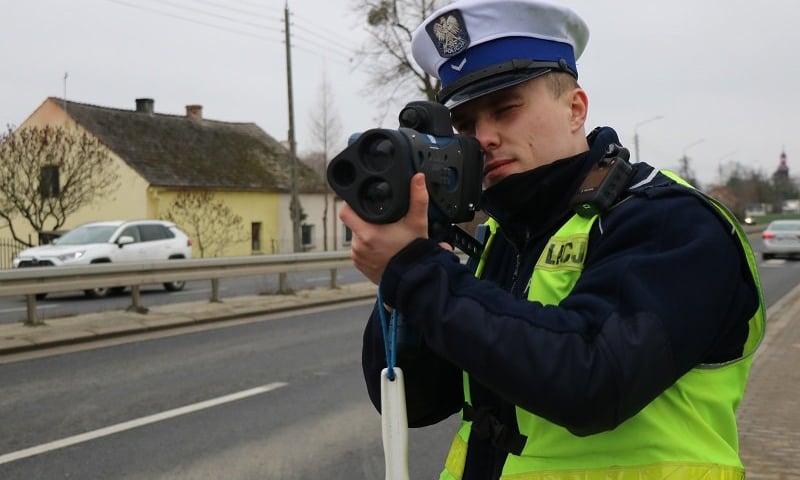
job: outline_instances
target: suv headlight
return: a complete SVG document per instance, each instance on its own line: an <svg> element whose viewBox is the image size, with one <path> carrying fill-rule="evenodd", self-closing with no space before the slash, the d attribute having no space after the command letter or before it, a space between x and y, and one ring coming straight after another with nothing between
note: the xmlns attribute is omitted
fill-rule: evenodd
<svg viewBox="0 0 800 480"><path fill-rule="evenodd" d="M76 260L80 258L84 255L85 251L75 251L77 252L73 252L56 256L57 259L62 262L66 262Z"/></svg>

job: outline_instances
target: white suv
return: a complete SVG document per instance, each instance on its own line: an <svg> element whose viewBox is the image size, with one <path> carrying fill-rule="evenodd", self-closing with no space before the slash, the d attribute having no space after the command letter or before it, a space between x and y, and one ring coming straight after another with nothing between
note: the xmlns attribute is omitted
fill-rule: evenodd
<svg viewBox="0 0 800 480"><path fill-rule="evenodd" d="M192 240L172 222L156 220L141 220L139 221L111 221L87 223L75 228L57 239L50 245L45 245L22 250L12 259L12 268L18 268L46 266L81 265L100 263L141 262L192 258ZM125 287L97 288L83 291L88 296L94 298L104 297L113 291L121 291ZM175 291L183 289L185 281L163 283L166 290Z"/></svg>

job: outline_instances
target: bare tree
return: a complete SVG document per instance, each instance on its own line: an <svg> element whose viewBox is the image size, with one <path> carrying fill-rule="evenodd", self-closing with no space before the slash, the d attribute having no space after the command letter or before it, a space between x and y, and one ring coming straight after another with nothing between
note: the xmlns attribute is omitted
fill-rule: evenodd
<svg viewBox="0 0 800 480"><path fill-rule="evenodd" d="M15 240L29 246L31 242L21 239L14 229L12 221L17 216L24 218L34 230L57 229L64 225L69 216L82 208L102 199L109 198L119 185L118 168L106 147L96 138L85 132L61 127L46 126L42 127L25 127L15 131L10 127L0 137L0 216L8 226Z"/></svg>
<svg viewBox="0 0 800 480"><path fill-rule="evenodd" d="M429 75L417 65L411 53L411 41L414 30L428 17L440 8L450 2L446 0L354 0L354 11L366 13L367 30L371 39L359 51L361 66L369 71L371 76L368 84L369 92L378 98L382 111L378 118L385 118L389 109L402 100L423 99L436 102L436 95L441 85L439 80ZM470 233L474 232L477 225L485 222L488 217L482 212L478 212L474 220L459 225L466 231Z"/></svg>
<svg viewBox="0 0 800 480"><path fill-rule="evenodd" d="M429 15L448 2L441 0L354 0L354 11L366 13L367 30L371 39L358 51L361 66L369 71L371 77L368 83L369 93L377 98L383 111L379 118L385 118L388 109L400 100L413 100L421 98L434 101L440 86L439 80L429 75L416 64L411 53L411 40L413 32Z"/></svg>
<svg viewBox="0 0 800 480"><path fill-rule="evenodd" d="M327 174L326 169L328 161L327 156L323 151L313 150L312 151L304 153L300 159L302 162L308 166L318 174L325 178Z"/></svg>
<svg viewBox="0 0 800 480"><path fill-rule="evenodd" d="M334 99L330 85L327 80L327 76L323 76L316 108L311 114L310 120L311 132L318 155L312 155L316 160L314 165L309 164L325 179L328 162L344 142L342 140L342 128L341 121L336 111ZM323 250L328 251L328 225L330 188L326 180L325 184L324 205L322 217L323 233ZM336 240L332 248L336 249Z"/></svg>
<svg viewBox="0 0 800 480"><path fill-rule="evenodd" d="M197 247L201 258L205 257L207 253L211 256L219 256L223 255L225 248L233 244L246 241L249 235L244 230L243 219L221 200L216 199L214 193L206 191L180 191L163 217L177 224L183 229L187 231Z"/></svg>

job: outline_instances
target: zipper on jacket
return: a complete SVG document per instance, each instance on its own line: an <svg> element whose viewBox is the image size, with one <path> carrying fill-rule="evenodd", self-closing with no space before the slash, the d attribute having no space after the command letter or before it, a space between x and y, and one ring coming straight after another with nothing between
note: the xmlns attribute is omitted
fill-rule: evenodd
<svg viewBox="0 0 800 480"><path fill-rule="evenodd" d="M516 296L516 284L519 278L519 270L521 266L521 262L523 253L527 250L530 239L530 230L526 229L525 232L525 236L521 246L521 248L517 247L515 262L512 278L510 292Z"/></svg>

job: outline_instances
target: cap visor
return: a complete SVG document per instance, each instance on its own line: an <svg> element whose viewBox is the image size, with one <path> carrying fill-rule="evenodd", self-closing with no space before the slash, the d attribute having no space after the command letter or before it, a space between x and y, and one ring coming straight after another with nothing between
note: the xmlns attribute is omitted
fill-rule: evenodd
<svg viewBox="0 0 800 480"><path fill-rule="evenodd" d="M460 89L448 97L442 102L448 109L452 109L467 102L502 89L510 87L540 76L553 70L550 68L535 68L509 72L496 75L485 78L472 83Z"/></svg>

